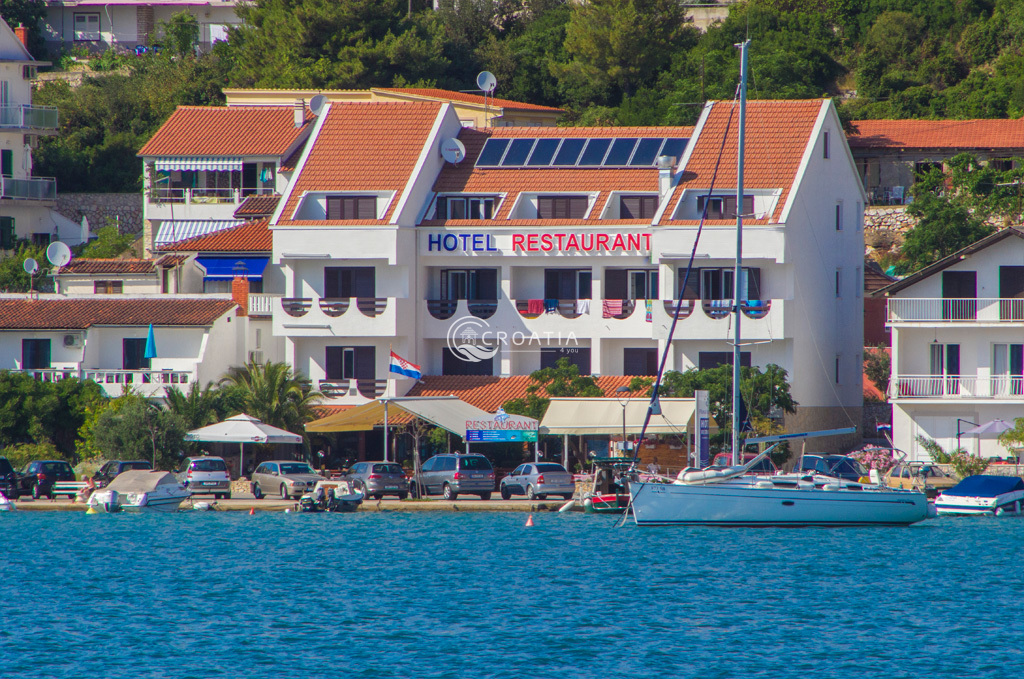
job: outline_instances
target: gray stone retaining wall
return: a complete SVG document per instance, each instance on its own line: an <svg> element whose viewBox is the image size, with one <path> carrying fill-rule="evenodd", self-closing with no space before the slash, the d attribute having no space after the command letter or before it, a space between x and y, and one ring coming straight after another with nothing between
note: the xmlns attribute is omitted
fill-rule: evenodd
<svg viewBox="0 0 1024 679"><path fill-rule="evenodd" d="M76 222L80 222L83 216L87 217L92 233L105 225L108 217L118 220L121 233L140 233L143 225L143 193L58 193L55 210L60 214Z"/></svg>

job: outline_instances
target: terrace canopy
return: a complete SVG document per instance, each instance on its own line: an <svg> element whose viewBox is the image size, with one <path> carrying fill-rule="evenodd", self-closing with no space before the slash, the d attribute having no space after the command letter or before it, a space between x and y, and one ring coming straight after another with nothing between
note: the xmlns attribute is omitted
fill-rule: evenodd
<svg viewBox="0 0 1024 679"><path fill-rule="evenodd" d="M621 402L614 398L552 398L540 425L540 435L621 435L623 431L623 407ZM680 434L690 429L695 409L695 400L691 398L659 398L662 414L652 416L647 429L648 434ZM649 402L639 398L625 402L625 427L627 435L641 433Z"/></svg>
<svg viewBox="0 0 1024 679"><path fill-rule="evenodd" d="M385 408L388 406L428 422L462 437L466 435L466 421L471 420L492 420L494 415L463 401L454 395L438 397L401 397L381 399L310 422L305 426L308 433L363 431L371 430L385 418ZM535 420L523 416L509 415L509 421L522 421L525 429L531 428L528 424L535 424Z"/></svg>

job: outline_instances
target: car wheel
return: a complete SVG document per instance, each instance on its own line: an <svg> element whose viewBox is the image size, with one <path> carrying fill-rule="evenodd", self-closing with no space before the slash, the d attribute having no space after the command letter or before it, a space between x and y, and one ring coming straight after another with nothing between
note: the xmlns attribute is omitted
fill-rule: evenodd
<svg viewBox="0 0 1024 679"><path fill-rule="evenodd" d="M280 488L280 496L282 500L287 500L291 498L287 490L286 485L282 484Z"/></svg>
<svg viewBox="0 0 1024 679"><path fill-rule="evenodd" d="M542 501L546 499L547 495L545 494L537 494L535 498Z"/></svg>
<svg viewBox="0 0 1024 679"><path fill-rule="evenodd" d="M532 485L528 485L526 495L529 500L533 500L537 499L536 494Z"/></svg>
<svg viewBox="0 0 1024 679"><path fill-rule="evenodd" d="M480 496L481 500L487 501L491 499L492 492L486 492L486 493L482 493Z"/></svg>
<svg viewBox="0 0 1024 679"><path fill-rule="evenodd" d="M39 484L33 484L31 493L33 498L37 500L40 499L41 493L40 495Z"/></svg>
<svg viewBox="0 0 1024 679"><path fill-rule="evenodd" d="M258 500L262 498L263 496L262 490L258 484L255 484L252 489L253 497Z"/></svg>
<svg viewBox="0 0 1024 679"><path fill-rule="evenodd" d="M452 490L449 484L445 483L443 487L443 497L445 500L454 501L457 499L458 494Z"/></svg>
<svg viewBox="0 0 1024 679"><path fill-rule="evenodd" d="M507 486L502 485L500 489L500 495L503 500L509 500L511 497L511 493Z"/></svg>
<svg viewBox="0 0 1024 679"><path fill-rule="evenodd" d="M575 494L569 493L565 494L563 494L563 498L567 501L573 499L574 495Z"/></svg>
<svg viewBox="0 0 1024 679"><path fill-rule="evenodd" d="M403 500L407 499L409 493L405 493L403 492L398 494L398 498L399 500Z"/></svg>

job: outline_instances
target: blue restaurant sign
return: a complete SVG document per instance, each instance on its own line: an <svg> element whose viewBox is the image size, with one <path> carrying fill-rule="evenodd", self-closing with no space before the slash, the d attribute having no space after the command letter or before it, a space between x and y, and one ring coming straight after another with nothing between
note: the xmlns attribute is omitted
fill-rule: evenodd
<svg viewBox="0 0 1024 679"><path fill-rule="evenodd" d="M520 416L512 416L507 413L500 407L492 420L466 420L466 443L477 442L538 442L538 435L539 423L536 419Z"/></svg>

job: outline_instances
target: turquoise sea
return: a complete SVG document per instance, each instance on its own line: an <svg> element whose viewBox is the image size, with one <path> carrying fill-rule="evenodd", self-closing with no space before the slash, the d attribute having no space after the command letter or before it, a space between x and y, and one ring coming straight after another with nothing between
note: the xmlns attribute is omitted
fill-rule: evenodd
<svg viewBox="0 0 1024 679"><path fill-rule="evenodd" d="M792 529L613 528L615 518L545 513L534 515L535 527L525 528L525 513L363 513L351 515L198 512L149 516L19 511L0 515L0 607L0 677L239 677L553 677L971 677L1020 677L1024 631L1019 610L1024 599L1024 519L938 519L911 528Z"/></svg>

